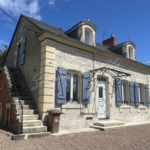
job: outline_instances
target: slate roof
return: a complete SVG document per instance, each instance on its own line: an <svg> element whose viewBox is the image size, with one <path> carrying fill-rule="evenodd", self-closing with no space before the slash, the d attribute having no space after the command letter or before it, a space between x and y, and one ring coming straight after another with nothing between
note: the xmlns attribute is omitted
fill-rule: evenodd
<svg viewBox="0 0 150 150"><path fill-rule="evenodd" d="M67 31L60 29L62 28L58 28L53 26L40 21L34 19L24 15L21 15L28 20L30 22L31 22L36 26L42 31L43 30L47 30L51 32L53 32L59 35L67 37L72 39L72 38L66 35L65 32ZM108 50L110 48L107 46L105 46L98 43L96 43L96 47L101 50L105 51L109 51L111 54L112 52ZM79 40L75 39L74 40L78 41Z"/></svg>

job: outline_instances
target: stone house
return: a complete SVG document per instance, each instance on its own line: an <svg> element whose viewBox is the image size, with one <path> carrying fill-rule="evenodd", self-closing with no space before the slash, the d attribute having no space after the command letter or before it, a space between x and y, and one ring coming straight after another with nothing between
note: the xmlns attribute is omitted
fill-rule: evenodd
<svg viewBox="0 0 150 150"><path fill-rule="evenodd" d="M135 44L130 40L117 45L117 39L113 35L108 39L104 40L102 44L96 43L95 36L97 26L88 20L81 21L67 31L55 27L26 16L21 15L13 35L5 61L3 68L0 75L0 123L8 126L17 133L37 133L46 134L48 121L47 116L48 115L47 111L51 109L61 109L62 113L60 117L60 121L59 130L65 130L88 127L96 121L100 119L117 120L121 121L125 123L132 122L150 121L149 94L150 67L137 61L135 58ZM22 112L22 106L23 108L23 115ZM21 125L21 119L23 122Z"/></svg>

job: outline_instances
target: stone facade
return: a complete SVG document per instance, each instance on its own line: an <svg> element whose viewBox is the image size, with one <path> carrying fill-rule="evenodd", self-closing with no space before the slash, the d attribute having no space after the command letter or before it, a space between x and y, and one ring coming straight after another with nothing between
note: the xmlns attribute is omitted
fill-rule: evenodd
<svg viewBox="0 0 150 150"><path fill-rule="evenodd" d="M52 108L60 108L63 112L61 116L60 125L60 130L68 129L81 128L87 127L94 122L97 118L97 96L96 89L91 95L90 103L88 106L82 105L82 77L79 76L79 101L76 103L67 103L64 105L58 105L55 98L54 99ZM89 52L59 43L60 42L55 42L51 40L45 40L49 49L53 49L55 54L55 65L53 66L57 71L57 67L62 67L68 70L75 71L82 75L82 73L87 72L90 70L93 70L93 53ZM133 107L129 105L116 106L115 92L113 86L114 88L114 79L107 73L103 74L99 72L95 73L95 78L99 77L98 76L106 78L107 88L107 97L106 101L107 114L107 118L111 119L118 120L125 122L134 122L145 121L150 120L150 109L146 105L144 96L144 105L140 105L139 107ZM99 68L106 67L118 70L127 73L131 74L131 76L126 78L121 79L128 83L131 81L135 81L143 85L147 84L149 78L147 69L139 68L137 65L136 67L131 64L127 64L119 60L119 56L114 59L96 54L94 61L94 67L95 69ZM127 99L130 104L130 95L129 88L127 88ZM146 91L143 87L143 93ZM48 60L53 56L49 56ZM55 75L51 78L55 79ZM54 86L57 85L55 81ZM49 87L52 83L49 83ZM51 101L49 96L49 102Z"/></svg>

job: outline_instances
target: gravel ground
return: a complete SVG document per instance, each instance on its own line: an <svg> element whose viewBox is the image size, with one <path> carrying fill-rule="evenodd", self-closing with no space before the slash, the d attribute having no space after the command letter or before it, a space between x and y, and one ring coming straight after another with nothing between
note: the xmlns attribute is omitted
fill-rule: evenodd
<svg viewBox="0 0 150 150"><path fill-rule="evenodd" d="M103 132L105 131L100 131L85 133L76 134L68 135L64 135L57 137L51 136L39 138L30 139L18 141L12 141L10 137L14 134L9 131L9 130L1 126L0 127L0 150L52 150L150 150L150 125L144 125L140 126L137 126L129 128L126 128L118 130Z"/></svg>

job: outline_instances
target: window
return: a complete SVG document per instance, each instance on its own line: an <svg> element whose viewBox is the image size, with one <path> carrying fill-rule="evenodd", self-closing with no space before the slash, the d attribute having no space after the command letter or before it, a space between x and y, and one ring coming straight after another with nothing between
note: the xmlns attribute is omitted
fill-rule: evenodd
<svg viewBox="0 0 150 150"><path fill-rule="evenodd" d="M89 44L89 32L85 30L85 43L88 44Z"/></svg>
<svg viewBox="0 0 150 150"><path fill-rule="evenodd" d="M143 97L142 90L142 85L139 85L139 90L138 88L139 92L138 91L139 94L139 103L144 105Z"/></svg>
<svg viewBox="0 0 150 150"><path fill-rule="evenodd" d="M99 98L103 98L103 87L100 86L99 89Z"/></svg>
<svg viewBox="0 0 150 150"><path fill-rule="evenodd" d="M66 89L67 87L66 92L66 101L72 101L70 102L74 101L77 101L78 99L78 74L76 73L71 72L67 72L67 85Z"/></svg>
<svg viewBox="0 0 150 150"><path fill-rule="evenodd" d="M127 99L127 88L126 83L122 81L122 100L123 104L128 104Z"/></svg>
<svg viewBox="0 0 150 150"><path fill-rule="evenodd" d="M133 50L130 46L129 48L129 58L132 59L133 59Z"/></svg>

